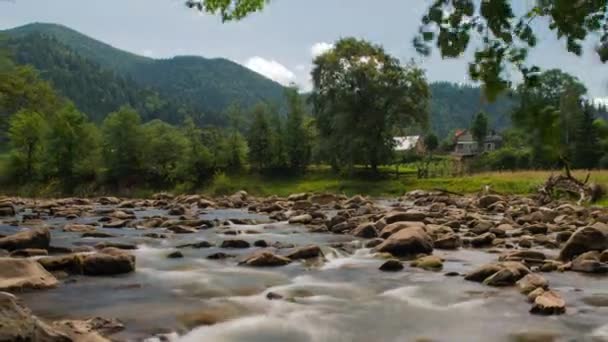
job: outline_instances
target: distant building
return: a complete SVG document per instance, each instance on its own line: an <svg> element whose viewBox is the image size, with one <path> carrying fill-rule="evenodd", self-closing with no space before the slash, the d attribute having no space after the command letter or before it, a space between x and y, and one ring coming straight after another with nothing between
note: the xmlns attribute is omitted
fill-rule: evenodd
<svg viewBox="0 0 608 342"><path fill-rule="evenodd" d="M478 142L475 140L470 132L466 130L457 130L454 137L455 147L452 154L458 156L473 156L485 152L494 151L502 146L503 137L492 130L486 137L482 147L478 146Z"/></svg>
<svg viewBox="0 0 608 342"><path fill-rule="evenodd" d="M395 146L394 150L398 152L404 152L413 151L419 154L425 154L425 149L423 139L419 134L414 136L410 136L396 137L393 138L395 142Z"/></svg>

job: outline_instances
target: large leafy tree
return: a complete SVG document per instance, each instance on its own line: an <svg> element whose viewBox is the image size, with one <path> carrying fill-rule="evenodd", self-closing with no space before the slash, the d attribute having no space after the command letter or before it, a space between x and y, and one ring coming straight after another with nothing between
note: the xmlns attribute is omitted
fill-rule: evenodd
<svg viewBox="0 0 608 342"><path fill-rule="evenodd" d="M296 89L287 89L286 94L288 105L288 110L286 124L286 134L285 141L289 166L293 171L303 171L308 165L310 161L312 148L310 135L305 123L305 110L302 98L298 93Z"/></svg>
<svg viewBox="0 0 608 342"><path fill-rule="evenodd" d="M580 56L583 52L582 43L590 34L597 34L598 38L596 51L603 62L608 61L608 0L539 0L533 1L491 0L431 0L427 13L422 17L419 32L412 43L421 54L429 54L434 46L440 53L443 58L459 58L469 47L474 46L475 50L474 60L470 62L469 73L472 78L483 83L488 95L492 98L501 91L509 88L511 83L507 75L509 71L519 70L527 84L534 84L540 68L526 64L528 51L536 46L538 40L535 30L539 27L545 26L566 42L565 47L570 52ZM260 11L270 0L187 0L187 6L220 15L224 21L240 19L253 12Z"/></svg>
<svg viewBox="0 0 608 342"><path fill-rule="evenodd" d="M153 120L142 126L142 134L145 142L144 149L144 168L149 179L157 184L169 184L175 180L178 175L178 167L181 165L182 158L186 158L188 141L179 129L169 124L159 120Z"/></svg>
<svg viewBox="0 0 608 342"><path fill-rule="evenodd" d="M358 162L368 165L374 170L382 163L390 160L394 142L393 137L396 131L414 123L426 123L428 115L428 106L429 90L423 71L412 65L402 66L398 60L384 51L383 47L353 38L346 38L338 41L333 49L315 59L312 73L314 86L311 98L320 133L321 147L335 167L351 166Z"/></svg>
<svg viewBox="0 0 608 342"><path fill-rule="evenodd" d="M24 180L31 181L33 177L37 176L37 171L40 165L43 147L43 141L47 127L47 123L43 115L37 112L22 110L12 116L10 120L8 134L12 150L12 162L15 175Z"/></svg>
<svg viewBox="0 0 608 342"><path fill-rule="evenodd" d="M103 122L102 128L103 138L103 154L109 177L111 181L123 183L126 181L134 180L141 175L143 164L144 146L143 133L141 125L141 117L136 111L129 107L123 107L117 111L109 114Z"/></svg>
<svg viewBox="0 0 608 342"><path fill-rule="evenodd" d="M263 104L258 104L253 110L253 120L248 135L249 157L250 164L256 169L261 170L269 168L273 162L273 148L272 143L273 141L272 132L269 120L269 109L267 105Z"/></svg>

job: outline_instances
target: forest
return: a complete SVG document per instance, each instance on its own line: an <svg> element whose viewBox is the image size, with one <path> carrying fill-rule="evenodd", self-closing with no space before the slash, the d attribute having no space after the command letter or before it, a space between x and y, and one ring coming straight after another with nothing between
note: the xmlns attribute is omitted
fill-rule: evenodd
<svg viewBox="0 0 608 342"><path fill-rule="evenodd" d="M451 153L455 129L470 129L478 141L495 129L504 136L504 144L500 149L482 154L473 160L472 171L540 169L555 169L567 164L576 169L608 168L608 131L606 108L588 101L586 87L576 78L559 70L549 70L542 73L534 88L522 83L489 102L480 87L428 82L424 70L412 63L404 64L374 43L353 38L344 38L337 42L334 49L315 59L312 74L314 87L312 93L302 94L295 88L283 87L258 75L253 78L226 60L224 72L215 73L225 81L216 82L199 73L201 58L188 57L157 61L140 59L93 40L85 41L100 52L94 61L64 43L66 33L81 43L88 38L58 26L49 26L61 34L45 34L38 31L41 26L29 26L15 29L3 39L0 87L0 109L4 155L1 170L2 182L7 185L54 186L67 194L82 186L119 188L142 187L196 189L228 174L300 175L311 171L310 165L326 165L338 174L352 177L363 169L367 177L382 177L380 166L404 163L404 158L394 152L394 137L410 134L424 135L428 154L416 156L418 160ZM221 84L237 84L252 91L245 93ZM232 101L209 102L209 98L218 98L217 91ZM263 96L267 91L280 93L280 98ZM258 80L248 84L243 80Z"/></svg>

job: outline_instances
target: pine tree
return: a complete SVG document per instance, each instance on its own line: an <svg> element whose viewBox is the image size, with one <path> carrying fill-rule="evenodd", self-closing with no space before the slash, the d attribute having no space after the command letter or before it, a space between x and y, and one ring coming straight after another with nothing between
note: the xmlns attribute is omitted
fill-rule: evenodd
<svg viewBox="0 0 608 342"><path fill-rule="evenodd" d="M594 125L594 117L592 108L590 106L586 106L578 119L577 126L574 152L573 159L573 166L576 168L590 169L598 166L601 150L596 128Z"/></svg>
<svg viewBox="0 0 608 342"><path fill-rule="evenodd" d="M307 129L304 123L304 107L301 98L296 89L288 89L286 93L289 109L287 116L286 131L286 146L289 165L290 169L297 171L304 171L310 162L311 154L311 139Z"/></svg>
<svg viewBox="0 0 608 342"><path fill-rule="evenodd" d="M266 105L262 104L258 104L253 111L253 121L250 128L248 140L249 150L249 161L253 167L259 170L267 169L272 164L272 133L268 118L268 109Z"/></svg>

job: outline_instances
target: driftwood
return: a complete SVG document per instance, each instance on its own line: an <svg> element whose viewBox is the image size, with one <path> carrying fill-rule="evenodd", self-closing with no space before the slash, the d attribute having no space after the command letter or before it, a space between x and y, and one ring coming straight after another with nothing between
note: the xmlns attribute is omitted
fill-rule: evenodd
<svg viewBox="0 0 608 342"><path fill-rule="evenodd" d="M592 203L598 200L602 197L604 191L600 186L593 184L588 184L590 177L590 173L588 173L584 181L582 181L572 176L570 168L566 165L564 174L555 175L551 175L543 185L538 189L538 201L542 204L550 203L554 198L557 192L563 192L568 193L579 198L576 204L580 205L585 202L590 202Z"/></svg>

